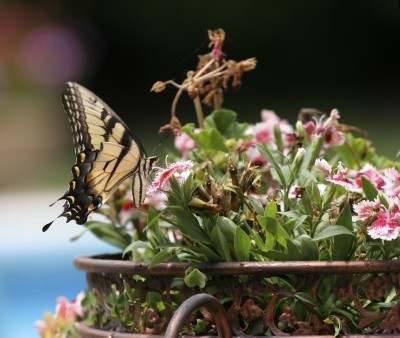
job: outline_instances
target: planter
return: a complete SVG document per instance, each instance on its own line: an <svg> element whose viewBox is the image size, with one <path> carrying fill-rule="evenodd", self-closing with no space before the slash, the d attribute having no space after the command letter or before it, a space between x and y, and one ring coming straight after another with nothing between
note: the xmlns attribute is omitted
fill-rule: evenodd
<svg viewBox="0 0 400 338"><path fill-rule="evenodd" d="M147 263L124 261L120 255L102 255L90 257L79 257L74 260L75 267L86 272L88 289L96 294L99 300L99 312L107 313L106 297L113 289L123 293L124 288L135 290L136 300L126 309L132 317L137 316L132 321L135 330L144 334L122 333L114 332L122 328L112 320L104 327L100 327L99 322L90 328L83 324L78 325L79 335L84 338L109 337L111 329L114 338L143 337L163 337L164 330L179 330L194 319L193 310L204 306L207 311L202 311L203 321L208 327L216 320L217 326L213 328L218 332L220 337L228 337L232 334L224 332L225 320L235 336L242 336L243 325L252 327L255 336L267 331L274 336L284 336L289 334L282 331L283 327L289 328L292 335L334 335L333 325L326 323L313 302L317 303L326 285L335 285L329 292L339 301L351 303L356 320L354 331L345 332L355 337L368 330L369 336L399 333L400 327L400 302L395 302L383 312L375 312L367 305L374 300L385 300L387 290L392 289L400 293L400 261L351 261L325 262L317 261L260 263L256 262L187 264L183 263L163 263L149 269ZM198 287L187 287L182 281L185 271L189 267L198 269L209 277L207 284L201 291ZM139 317L141 308L150 292L161 295L164 306L164 317L160 316L157 308L146 307L146 318ZM294 302L295 306L309 311L310 317L307 323L299 319L291 309L281 304ZM224 302L225 309L214 309L209 299L204 301L198 294L204 294L208 289L216 298ZM188 300L175 312L178 288L180 301ZM266 304L259 299L269 294ZM335 315L347 322L347 318L341 318L339 312Z"/></svg>

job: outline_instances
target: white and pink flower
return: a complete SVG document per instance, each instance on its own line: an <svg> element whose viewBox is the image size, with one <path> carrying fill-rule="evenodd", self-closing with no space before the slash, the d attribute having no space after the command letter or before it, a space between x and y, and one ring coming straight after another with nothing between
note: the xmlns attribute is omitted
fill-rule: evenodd
<svg viewBox="0 0 400 338"><path fill-rule="evenodd" d="M388 169L384 170L383 177L385 183L382 188L388 196L393 196L391 197L400 196L400 173L393 167Z"/></svg>
<svg viewBox="0 0 400 338"><path fill-rule="evenodd" d="M159 170L156 175L155 178L150 186L147 190L147 197L150 198L155 194L159 192L164 192L168 191L170 187L169 180L172 175L181 183L185 182L187 178L190 174L193 166L193 162L189 160L188 161L172 163L167 166L167 168Z"/></svg>
<svg viewBox="0 0 400 338"><path fill-rule="evenodd" d="M77 321L78 317L83 317L84 311L81 302L85 296L85 292L80 292L74 300L70 302L66 297L58 297L57 299L56 310L54 316L50 313L46 313L44 317L44 321L36 321L35 325L39 332L41 338L45 338L62 337L66 336L66 330Z"/></svg>
<svg viewBox="0 0 400 338"><path fill-rule="evenodd" d="M337 109L333 109L327 119L322 119L311 121L304 123L304 127L309 139L312 140L320 137L325 134L324 148L343 145L345 141L344 133L339 130L339 125L338 121L340 117L340 115Z"/></svg>
<svg viewBox="0 0 400 338"><path fill-rule="evenodd" d="M382 191L385 184L385 180L381 173L379 173L377 169L375 167L370 164L366 164L362 169L354 173L355 178L354 182L357 187L362 188L362 185L361 178L364 177L372 184L373 184L378 191Z"/></svg>
<svg viewBox="0 0 400 338"><path fill-rule="evenodd" d="M272 148L276 149L274 129L277 124L287 152L289 149L289 145L294 139L294 130L287 120L281 120L273 110L262 110L261 115L261 119L262 121L252 126L247 130L247 134L252 136L252 138L245 146L249 160L254 163L261 164L266 164L265 160L255 146L256 144L267 145Z"/></svg>
<svg viewBox="0 0 400 338"><path fill-rule="evenodd" d="M337 168L334 170L332 170L332 166L324 159L317 159L315 162L315 166L323 172L326 176L325 180L334 184L343 186L346 190L351 191L358 191L359 189L347 176L348 172L349 172L348 168L342 166L342 162L339 162Z"/></svg>
<svg viewBox="0 0 400 338"><path fill-rule="evenodd" d="M354 221L360 220L364 222L372 221L371 225L367 229L368 234L374 239L393 240L399 236L400 228L400 200L397 198L388 198L389 205L388 209L377 200L371 201L362 201L354 205L353 208L357 215L353 217Z"/></svg>

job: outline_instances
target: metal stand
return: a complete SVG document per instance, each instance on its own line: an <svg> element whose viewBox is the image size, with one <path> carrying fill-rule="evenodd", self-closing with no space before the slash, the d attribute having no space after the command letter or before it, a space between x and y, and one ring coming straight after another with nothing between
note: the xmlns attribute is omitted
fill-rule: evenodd
<svg viewBox="0 0 400 338"><path fill-rule="evenodd" d="M232 333L226 313L220 302L213 296L206 294L198 294L189 298L183 302L173 316L167 328L165 335L166 338L179 338L179 334L185 322L193 311L201 307L205 307L212 314L215 319L219 337L222 338L232 338Z"/></svg>

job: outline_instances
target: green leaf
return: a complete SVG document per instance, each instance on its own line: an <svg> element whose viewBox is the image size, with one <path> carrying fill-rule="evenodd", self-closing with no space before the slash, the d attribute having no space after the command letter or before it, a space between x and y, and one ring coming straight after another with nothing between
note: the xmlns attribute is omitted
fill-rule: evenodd
<svg viewBox="0 0 400 338"><path fill-rule="evenodd" d="M163 299L161 294L159 292L149 291L147 294L146 298L146 302L147 302L149 307L153 307L153 308L157 306L157 303L162 302Z"/></svg>
<svg viewBox="0 0 400 338"><path fill-rule="evenodd" d="M247 229L250 234L251 238L256 242L256 247L261 250L263 251L267 251L269 249L267 245L264 242L264 241L257 231L246 223L245 224Z"/></svg>
<svg viewBox="0 0 400 338"><path fill-rule="evenodd" d="M283 252L275 250L270 250L265 253L266 257L274 261L289 261L290 259L289 255Z"/></svg>
<svg viewBox="0 0 400 338"><path fill-rule="evenodd" d="M249 195L246 196L246 197L250 202L255 211L256 211L257 215L264 215L264 208L261 202L257 199Z"/></svg>
<svg viewBox="0 0 400 338"><path fill-rule="evenodd" d="M283 152L284 148L284 144L283 142L282 135L279 124L275 124L273 129L274 133L275 143L277 145L277 149L281 152Z"/></svg>
<svg viewBox="0 0 400 338"><path fill-rule="evenodd" d="M310 225L312 223L313 207L312 203L310 198L309 189L306 189L306 190L302 192L301 199L301 205L303 209L303 214L309 216L308 220L310 221Z"/></svg>
<svg viewBox="0 0 400 338"><path fill-rule="evenodd" d="M185 132L195 141L197 145L205 151L210 151L212 150L221 151L228 154L229 151L225 144L225 139L218 130L214 129L203 129L199 132L195 133L193 124L187 124L181 129Z"/></svg>
<svg viewBox="0 0 400 338"><path fill-rule="evenodd" d="M344 226L340 225L331 225L333 226L329 226L316 235L312 240L315 241L321 240L326 238L330 238L341 235L351 236L354 237L354 234Z"/></svg>
<svg viewBox="0 0 400 338"><path fill-rule="evenodd" d="M212 243L209 236L200 225L198 219L190 212L180 206L170 206L166 209L175 217L175 221L173 224L184 234L194 241L199 242L206 245Z"/></svg>
<svg viewBox="0 0 400 338"><path fill-rule="evenodd" d="M138 240L138 241L133 242L125 248L124 252L123 253L123 257L128 253L139 248L143 248L151 250L153 250L153 248L149 242L146 242Z"/></svg>
<svg viewBox="0 0 400 338"><path fill-rule="evenodd" d="M215 128L223 135L225 135L227 130L231 127L234 122L236 121L237 115L234 111L225 109L219 109L214 111L211 115L207 116L204 121L207 128L208 129Z"/></svg>
<svg viewBox="0 0 400 338"><path fill-rule="evenodd" d="M302 260L302 256L299 248L291 239L287 239L286 241L286 245L288 253L289 259L292 261L300 261Z"/></svg>
<svg viewBox="0 0 400 338"><path fill-rule="evenodd" d="M323 214L331 207L331 203L335 195L337 187L339 186L333 184L328 186L327 185L326 191L323 197L322 205L322 209L321 213Z"/></svg>
<svg viewBox="0 0 400 338"><path fill-rule="evenodd" d="M273 235L277 242L286 248L286 240L290 238L286 231L282 226L276 219L277 211L277 207L276 202L271 201L267 206L265 210L265 216L259 216L261 215L256 216L259 223L264 230ZM267 248L272 249L271 236L267 236L267 242L270 244L267 244Z"/></svg>
<svg viewBox="0 0 400 338"><path fill-rule="evenodd" d="M319 252L318 247L315 242L313 242L311 238L307 235L302 235L296 239L300 242L300 248L302 259L302 260L309 261L314 261L319 260Z"/></svg>
<svg viewBox="0 0 400 338"><path fill-rule="evenodd" d="M241 261L249 261L250 252L251 246L251 242L249 237L240 227L236 227L235 235L234 240L234 249L238 260Z"/></svg>
<svg viewBox="0 0 400 338"><path fill-rule="evenodd" d="M312 296L306 293L302 292L297 292L296 294L295 292L295 297L305 303L312 304L310 305L317 306L317 303L315 301L312 297Z"/></svg>
<svg viewBox="0 0 400 338"><path fill-rule="evenodd" d="M218 226L227 239L228 243L234 243L235 232L238 227L233 221L228 218L223 216L219 216L217 219L216 226Z"/></svg>
<svg viewBox="0 0 400 338"><path fill-rule="evenodd" d="M325 137L320 137L320 138L313 140L311 144L306 148L306 154L304 155L302 163L299 170L299 174L306 170L310 170L314 165L317 158L320 154L324 141Z"/></svg>
<svg viewBox="0 0 400 338"><path fill-rule="evenodd" d="M232 261L230 251L227 245L227 240L223 233L219 227L214 227L214 228L211 233L211 239L214 246L218 252L224 259L226 262Z"/></svg>
<svg viewBox="0 0 400 338"><path fill-rule="evenodd" d="M261 154L268 163L272 165L279 178L279 182L282 186L284 190L286 189L287 185L287 183L284 175L282 171L281 167L275 160L271 152L267 146L260 145L256 145Z"/></svg>
<svg viewBox="0 0 400 338"><path fill-rule="evenodd" d="M333 325L334 327L335 332L333 336L333 338L335 338L339 336L341 332L342 328L342 323L339 317L332 315L331 315L324 319L324 323L326 324Z"/></svg>
<svg viewBox="0 0 400 338"><path fill-rule="evenodd" d="M357 138L349 133L345 133L346 139L346 143L340 146L332 148L343 157L344 161L344 165L350 168L357 168L361 160L367 160L368 152L368 141L363 138Z"/></svg>
<svg viewBox="0 0 400 338"><path fill-rule="evenodd" d="M277 203L274 201L270 201L272 202L269 202L265 209L264 216L271 218L276 220L277 212Z"/></svg>
<svg viewBox="0 0 400 338"><path fill-rule="evenodd" d="M361 178L362 188L365 194L365 197L370 201L374 201L377 197L379 193L378 191L372 183L367 179L363 176Z"/></svg>
<svg viewBox="0 0 400 338"><path fill-rule="evenodd" d="M223 257L222 257L216 253L211 249L212 247L212 245L204 245L198 242L197 244L199 248L198 251L208 258L209 261L218 262L223 261Z"/></svg>
<svg viewBox="0 0 400 338"><path fill-rule="evenodd" d="M165 262L169 260L174 256L176 255L176 248L164 248L155 255L152 259L149 264L149 268L151 268L160 263L161 263Z"/></svg>
<svg viewBox="0 0 400 338"><path fill-rule="evenodd" d="M286 231L282 226L277 220L277 205L275 201L270 201L265 209L264 216L257 216L257 219L262 228L268 233L273 235L275 240L284 247L286 248L286 240L290 238ZM272 249L272 244L273 242L271 236L267 236L267 245L268 249Z"/></svg>
<svg viewBox="0 0 400 338"><path fill-rule="evenodd" d="M103 222L93 221L85 222L84 226L97 237L103 241L115 246L121 249L123 249L130 244L131 240L130 236L122 229L112 224Z"/></svg>
<svg viewBox="0 0 400 338"><path fill-rule="evenodd" d="M160 227L159 226L159 219L163 214L165 210L165 209L161 212L160 213L156 212L153 208L150 208L148 212L148 221L146 226L144 230L146 233L147 238L153 247L154 248L163 243L168 241L168 237L167 239L165 232L161 231Z"/></svg>
<svg viewBox="0 0 400 338"><path fill-rule="evenodd" d="M355 238L353 231L353 227L351 211L349 203L345 203L345 204L336 222L336 223L344 226L353 236L348 236L347 234L340 236L335 237L333 244L332 253L332 260L348 260L353 253L353 246Z"/></svg>
<svg viewBox="0 0 400 338"><path fill-rule="evenodd" d="M189 287L197 287L201 288L201 289L205 287L207 280L207 276L199 270L197 268L193 268L189 267L191 268L186 269L184 279L185 284Z"/></svg>

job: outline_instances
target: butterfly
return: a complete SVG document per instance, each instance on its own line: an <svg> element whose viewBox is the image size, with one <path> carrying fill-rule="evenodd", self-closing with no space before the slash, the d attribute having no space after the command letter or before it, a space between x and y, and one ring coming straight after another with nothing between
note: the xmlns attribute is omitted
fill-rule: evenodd
<svg viewBox="0 0 400 338"><path fill-rule="evenodd" d="M76 162L71 170L73 177L69 184L68 191L56 201L65 200L64 211L57 217L66 217L67 222L73 220L78 224L84 224L90 214L102 206L123 181L132 177L132 195L135 206L139 207L144 202L147 183L147 179L151 173L155 164L158 160L157 156L147 157L144 149L138 138L133 134L117 114L103 101L93 93L84 87L74 82L67 82L66 87L66 92L61 95L63 108L67 114L71 126L76 158ZM46 232L54 220L44 226L42 230Z"/></svg>

